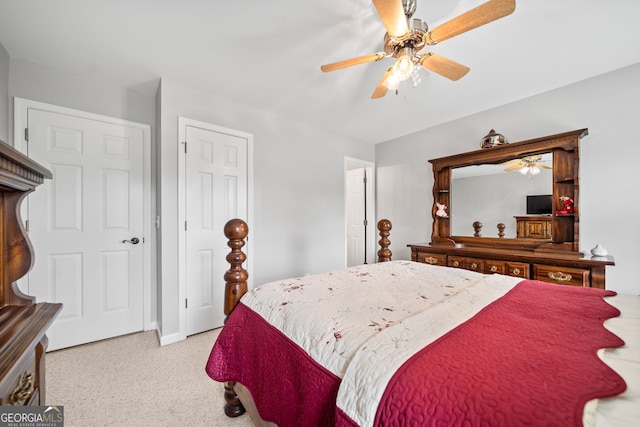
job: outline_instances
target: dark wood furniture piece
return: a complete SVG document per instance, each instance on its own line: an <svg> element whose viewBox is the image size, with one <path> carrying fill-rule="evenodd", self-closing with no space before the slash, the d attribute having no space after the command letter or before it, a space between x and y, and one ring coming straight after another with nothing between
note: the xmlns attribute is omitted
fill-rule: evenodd
<svg viewBox="0 0 640 427"><path fill-rule="evenodd" d="M46 331L61 309L63 304L40 303L36 304L35 298L21 293L15 282L29 271L33 263L33 250L20 220L20 204L24 198L47 178L52 178L50 171L21 154L0 140L0 405L45 405L45 352L47 345Z"/></svg>
<svg viewBox="0 0 640 427"><path fill-rule="evenodd" d="M517 238L526 238L550 240L552 236L552 217L549 215L528 215L524 216L515 216L516 222L516 232Z"/></svg>
<svg viewBox="0 0 640 427"><path fill-rule="evenodd" d="M613 257L591 257L579 252L579 141L588 134L587 128L573 131L494 147L431 160L434 176L432 217L433 221L431 242L410 244L412 260L437 265L467 269L487 273L498 273L562 284L590 287L605 288L605 267L614 265ZM553 160L553 212L563 210L562 195L574 199L574 212L570 214L553 214L550 218L550 238L531 238L526 236L510 239L451 235L451 210L450 197L452 169L460 167L484 164L494 164L550 152ZM436 215L437 203L449 206L449 217L445 218Z"/></svg>

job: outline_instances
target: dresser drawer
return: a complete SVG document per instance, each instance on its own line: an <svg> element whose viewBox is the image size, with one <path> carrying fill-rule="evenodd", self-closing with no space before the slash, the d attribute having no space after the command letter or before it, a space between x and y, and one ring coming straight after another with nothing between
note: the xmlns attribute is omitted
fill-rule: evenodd
<svg viewBox="0 0 640 427"><path fill-rule="evenodd" d="M526 263L510 262L506 262L506 270L505 274L515 277L519 277L525 279L530 279L530 265Z"/></svg>
<svg viewBox="0 0 640 427"><path fill-rule="evenodd" d="M461 268L473 271L480 272L484 272L484 266L485 260L476 258L458 257L452 256L448 256L448 266L456 268Z"/></svg>
<svg viewBox="0 0 640 427"><path fill-rule="evenodd" d="M486 261L482 259L472 258L465 258L464 261L464 268L471 271L482 272L480 273L484 272L485 262Z"/></svg>
<svg viewBox="0 0 640 427"><path fill-rule="evenodd" d="M529 264L525 263L512 262L493 260L484 260L484 272L487 274L502 274L516 277L520 277L527 280L530 276L530 268Z"/></svg>
<svg viewBox="0 0 640 427"><path fill-rule="evenodd" d="M451 256L449 256L447 265L450 267L459 268L464 268L465 257Z"/></svg>
<svg viewBox="0 0 640 427"><path fill-rule="evenodd" d="M539 264L534 264L534 279L547 282L566 285L590 287L590 271L586 269L543 265Z"/></svg>
<svg viewBox="0 0 640 427"><path fill-rule="evenodd" d="M485 260L485 265L484 272L488 274L506 274L506 263L503 261L489 260Z"/></svg>
<svg viewBox="0 0 640 427"><path fill-rule="evenodd" d="M447 256L444 254L433 253L421 252L417 252L416 262L419 262L433 265L437 265L446 266L447 264Z"/></svg>
<svg viewBox="0 0 640 427"><path fill-rule="evenodd" d="M10 370L9 374L4 376L0 382L0 405L6 406L9 405L28 405L38 398L38 388L39 380L37 377L38 373L36 369L35 352L31 352L28 354L24 354L21 358Z"/></svg>

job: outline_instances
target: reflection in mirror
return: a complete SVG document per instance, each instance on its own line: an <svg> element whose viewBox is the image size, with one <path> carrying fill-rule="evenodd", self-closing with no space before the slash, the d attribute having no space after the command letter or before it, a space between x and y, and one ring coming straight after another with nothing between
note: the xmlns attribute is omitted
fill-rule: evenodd
<svg viewBox="0 0 640 427"><path fill-rule="evenodd" d="M499 237L498 224L505 224L504 238L513 238L517 236L515 216L527 216L527 195L551 195L553 191L552 154L547 153L495 165L474 165L452 169L450 193L450 216L451 236L474 236L474 221L483 224L479 234L483 237Z"/></svg>

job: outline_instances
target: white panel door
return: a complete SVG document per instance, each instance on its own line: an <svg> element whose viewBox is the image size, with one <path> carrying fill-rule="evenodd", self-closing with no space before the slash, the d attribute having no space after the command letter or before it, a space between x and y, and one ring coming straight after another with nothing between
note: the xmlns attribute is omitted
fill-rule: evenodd
<svg viewBox="0 0 640 427"><path fill-rule="evenodd" d="M365 250L366 245L365 212L366 195L365 188L365 168L358 168L346 172L347 180L347 231L347 266L349 267L366 263Z"/></svg>
<svg viewBox="0 0 640 427"><path fill-rule="evenodd" d="M143 132L141 128L104 122L56 112L28 109L29 134L28 155L51 170L54 179L47 181L28 198L29 235L35 249L35 263L28 276L28 293L35 296L37 300L63 303L63 309L48 332L50 350L62 348L143 330ZM140 240L138 244L129 243L134 237Z"/></svg>
<svg viewBox="0 0 640 427"><path fill-rule="evenodd" d="M222 326L224 322L223 304L224 298L224 272L230 268L225 256L230 250L223 232L224 225L231 218L241 218L247 221L247 139L222 132L186 125L185 180L185 203L186 231L185 235L186 317L186 334L191 335Z"/></svg>

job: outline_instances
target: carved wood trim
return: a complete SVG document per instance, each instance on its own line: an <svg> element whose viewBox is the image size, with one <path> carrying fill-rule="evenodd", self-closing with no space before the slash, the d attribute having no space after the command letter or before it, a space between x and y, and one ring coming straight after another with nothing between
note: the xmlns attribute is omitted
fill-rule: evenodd
<svg viewBox="0 0 640 427"><path fill-rule="evenodd" d="M491 147L492 148L481 149L436 159L429 160L434 166L434 172L440 171L443 167L460 167L485 163L499 163L520 157L550 151L557 148L569 151L573 150L577 141L588 134L588 129L581 129L579 130L543 137Z"/></svg>

